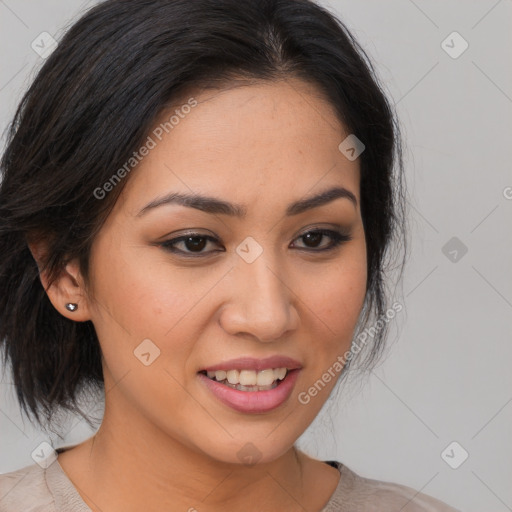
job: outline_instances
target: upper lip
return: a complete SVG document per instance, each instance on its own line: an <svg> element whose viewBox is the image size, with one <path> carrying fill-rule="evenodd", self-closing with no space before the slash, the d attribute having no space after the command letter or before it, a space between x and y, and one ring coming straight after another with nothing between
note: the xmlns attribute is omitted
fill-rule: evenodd
<svg viewBox="0 0 512 512"><path fill-rule="evenodd" d="M226 361L220 362L205 368L201 371L231 370L235 369L240 370L252 370L259 371L272 368L286 368L290 370L296 369L302 367L300 363L292 358L285 356L277 355L261 359L250 357L243 357Z"/></svg>

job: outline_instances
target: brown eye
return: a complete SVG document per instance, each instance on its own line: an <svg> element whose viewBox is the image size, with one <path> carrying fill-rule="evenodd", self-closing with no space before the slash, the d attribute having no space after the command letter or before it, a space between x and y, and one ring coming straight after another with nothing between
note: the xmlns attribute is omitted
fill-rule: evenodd
<svg viewBox="0 0 512 512"><path fill-rule="evenodd" d="M351 235L330 230L322 229L320 230L311 230L297 238L303 241L306 247L304 249L314 252L320 252L334 249L343 243L352 239ZM331 243L328 245L320 249L315 249L318 247L325 237L331 239Z"/></svg>
<svg viewBox="0 0 512 512"><path fill-rule="evenodd" d="M306 246L315 248L315 246L316 248L325 236L323 233L317 232L311 232L302 236L301 239L305 242Z"/></svg>
<svg viewBox="0 0 512 512"><path fill-rule="evenodd" d="M218 244L218 240L210 236L194 233L185 235L164 242L160 244L167 251L184 255L185 257L190 256L192 257L197 256L204 256L210 253L220 251L206 251L202 250L208 245L208 242L212 242ZM185 250L175 247L179 244L182 244L182 246Z"/></svg>
<svg viewBox="0 0 512 512"><path fill-rule="evenodd" d="M187 237L187 238L183 240L183 242L186 248L194 252L200 252L206 246L207 242L205 237Z"/></svg>

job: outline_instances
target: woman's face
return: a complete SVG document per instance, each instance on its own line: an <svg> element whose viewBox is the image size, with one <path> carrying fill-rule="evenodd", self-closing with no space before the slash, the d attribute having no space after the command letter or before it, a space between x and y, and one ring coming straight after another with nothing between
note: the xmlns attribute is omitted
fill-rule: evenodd
<svg viewBox="0 0 512 512"><path fill-rule="evenodd" d="M287 451L317 415L339 376L340 357L348 350L364 300L366 281L366 248L360 208L359 163L346 158L337 147L347 137L332 108L311 86L296 80L201 93L188 103L191 108L177 106L163 116L149 136L147 154L140 159L114 209L94 242L91 257L91 284L95 299L89 298L88 311L101 343L107 393L105 417L128 431L133 424L144 430L140 436L161 435L216 460L237 463L249 460L272 461ZM276 388L263 391L241 391L210 379L203 370L219 370L218 378L240 379L248 385L254 382L269 383L280 374L261 370L281 367L293 369ZM218 204L197 201L196 208L175 202L158 202L170 194L214 198ZM347 189L326 202L304 202L309 198L334 188ZM260 361L277 356L288 360ZM316 393L307 392L317 382ZM336 246L336 232L343 240ZM165 126L176 109L176 117ZM174 240L185 235L192 239Z"/></svg>

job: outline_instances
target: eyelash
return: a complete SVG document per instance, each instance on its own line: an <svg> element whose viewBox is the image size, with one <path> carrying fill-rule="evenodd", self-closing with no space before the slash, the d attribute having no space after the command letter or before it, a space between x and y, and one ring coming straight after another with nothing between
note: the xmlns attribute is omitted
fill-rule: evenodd
<svg viewBox="0 0 512 512"><path fill-rule="evenodd" d="M212 252L198 252L196 253L184 251L176 249L175 245L190 238L206 239L215 243L219 243L217 239L208 235L197 233L191 233L166 241L160 244L164 250L177 254L186 258L197 258L204 257ZM306 232L296 238L298 239L302 238L309 234L319 234L330 237L332 241L329 247L321 249L309 248L299 248L299 250L315 253L322 252L326 252L334 250L344 243L352 240L352 236L327 229L315 229ZM223 251L212 251L214 252L221 252Z"/></svg>

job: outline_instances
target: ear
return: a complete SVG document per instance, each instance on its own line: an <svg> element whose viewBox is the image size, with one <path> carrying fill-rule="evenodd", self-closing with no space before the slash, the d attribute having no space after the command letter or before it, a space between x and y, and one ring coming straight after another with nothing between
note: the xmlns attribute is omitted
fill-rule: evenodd
<svg viewBox="0 0 512 512"><path fill-rule="evenodd" d="M81 322L86 321L91 319L89 312L89 304L82 277L79 268L78 260L73 260L67 263L51 286L48 289L49 279L47 271L41 271L45 260L46 248L43 242L28 242L29 248L38 266L40 279L49 299L55 308L62 315L68 319ZM66 303L74 303L79 306L73 313L66 308Z"/></svg>

